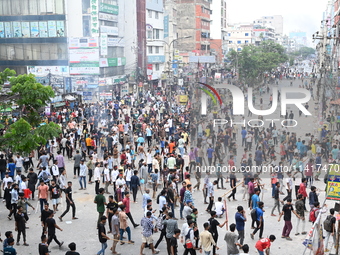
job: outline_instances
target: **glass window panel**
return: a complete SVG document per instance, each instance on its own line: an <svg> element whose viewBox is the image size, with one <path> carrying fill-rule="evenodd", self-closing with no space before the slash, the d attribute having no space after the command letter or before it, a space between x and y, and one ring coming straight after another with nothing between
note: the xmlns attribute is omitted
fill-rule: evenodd
<svg viewBox="0 0 340 255"><path fill-rule="evenodd" d="M39 22L39 33L40 37L48 37L48 27L47 22Z"/></svg>
<svg viewBox="0 0 340 255"><path fill-rule="evenodd" d="M21 22L21 27L22 29L21 33L22 31L22 37L26 37L26 38L30 37L30 23L28 22Z"/></svg>
<svg viewBox="0 0 340 255"><path fill-rule="evenodd" d="M33 55L32 54L32 49L31 44L25 44L23 45L24 49L24 56L25 60L32 60Z"/></svg>
<svg viewBox="0 0 340 255"><path fill-rule="evenodd" d="M19 14L23 15L27 15L31 14L29 13L29 9L28 5L29 7L29 3L28 1L30 0L21 0L20 4L21 6L21 13Z"/></svg>
<svg viewBox="0 0 340 255"><path fill-rule="evenodd" d="M46 1L46 12L49 13L55 13L55 0L50 0Z"/></svg>
<svg viewBox="0 0 340 255"><path fill-rule="evenodd" d="M49 48L50 50L50 45L46 44L42 44L41 47L41 59L48 60L50 60L50 55Z"/></svg>
<svg viewBox="0 0 340 255"><path fill-rule="evenodd" d="M21 26L21 22L12 22L13 34L15 38L22 37Z"/></svg>
<svg viewBox="0 0 340 255"><path fill-rule="evenodd" d="M34 44L30 45L32 46L32 58L33 60L37 60L41 59L41 51L40 44Z"/></svg>
<svg viewBox="0 0 340 255"><path fill-rule="evenodd" d="M22 46L24 45L15 45L14 47L15 55L15 59L20 60L24 60L23 48Z"/></svg>
<svg viewBox="0 0 340 255"><path fill-rule="evenodd" d="M46 7L46 0L39 0L41 1L37 0L39 1L38 11L38 15L41 14L43 14L47 12Z"/></svg>
<svg viewBox="0 0 340 255"><path fill-rule="evenodd" d="M8 59L7 54L7 45L2 45L0 48L0 59L2 60L6 60Z"/></svg>
<svg viewBox="0 0 340 255"><path fill-rule="evenodd" d="M58 14L65 14L64 7L64 1L62 0L56 0L55 7L55 13Z"/></svg>

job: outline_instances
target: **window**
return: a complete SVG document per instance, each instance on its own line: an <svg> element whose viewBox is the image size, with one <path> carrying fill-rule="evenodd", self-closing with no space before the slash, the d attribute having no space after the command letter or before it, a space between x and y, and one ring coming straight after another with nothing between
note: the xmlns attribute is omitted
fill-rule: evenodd
<svg viewBox="0 0 340 255"><path fill-rule="evenodd" d="M159 12L155 12L155 19L159 19Z"/></svg>
<svg viewBox="0 0 340 255"><path fill-rule="evenodd" d="M229 41L229 44L232 44L233 42L234 41Z"/></svg>
<svg viewBox="0 0 340 255"><path fill-rule="evenodd" d="M241 44L241 41L239 40L238 39L237 44Z"/></svg>
<svg viewBox="0 0 340 255"><path fill-rule="evenodd" d="M159 64L155 64L155 71L159 71L160 69L160 65Z"/></svg>
<svg viewBox="0 0 340 255"><path fill-rule="evenodd" d="M157 46L155 48L155 53L158 54L159 54L159 50L160 52L159 48L161 47Z"/></svg>
<svg viewBox="0 0 340 255"><path fill-rule="evenodd" d="M245 33L245 36L249 36L249 33Z"/></svg>
<svg viewBox="0 0 340 255"><path fill-rule="evenodd" d="M153 54L153 51L152 46L148 46L148 52L149 54Z"/></svg>
<svg viewBox="0 0 340 255"><path fill-rule="evenodd" d="M237 51L241 51L241 48L237 48Z"/></svg>
<svg viewBox="0 0 340 255"><path fill-rule="evenodd" d="M247 40L245 40L245 44L249 43L249 41Z"/></svg>
<svg viewBox="0 0 340 255"><path fill-rule="evenodd" d="M160 30L158 29L154 29L154 39L160 39Z"/></svg>
<svg viewBox="0 0 340 255"><path fill-rule="evenodd" d="M152 39L152 31L147 31L147 39Z"/></svg>
<svg viewBox="0 0 340 255"><path fill-rule="evenodd" d="M232 36L231 35L231 33L228 33L228 37Z"/></svg>
<svg viewBox="0 0 340 255"><path fill-rule="evenodd" d="M151 18L152 18L152 11L150 10L148 10L148 17Z"/></svg>

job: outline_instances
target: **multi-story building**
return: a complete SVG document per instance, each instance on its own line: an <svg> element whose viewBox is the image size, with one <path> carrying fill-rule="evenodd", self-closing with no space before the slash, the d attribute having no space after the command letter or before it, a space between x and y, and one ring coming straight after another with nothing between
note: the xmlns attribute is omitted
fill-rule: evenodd
<svg viewBox="0 0 340 255"><path fill-rule="evenodd" d="M211 15L210 32L210 42L211 52L215 54L217 58L217 63L221 63L224 52L223 50L225 47L225 43L226 45L228 37L227 34L227 1L225 0L221 0L223 1L213 1L210 6L211 6L212 11L213 15Z"/></svg>
<svg viewBox="0 0 340 255"><path fill-rule="evenodd" d="M227 28L228 44L228 51L232 49L236 51L241 51L243 47L243 46L247 45L252 44L255 42L255 38L254 33L253 24L249 23L251 24L239 24L229 25L228 30Z"/></svg>
<svg viewBox="0 0 340 255"><path fill-rule="evenodd" d="M148 80L158 82L165 68L164 33L164 18L163 1L155 0L151 0L146 2L146 27L147 49L147 70Z"/></svg>
<svg viewBox="0 0 340 255"><path fill-rule="evenodd" d="M180 0L177 5L177 21L178 37L184 39L178 40L177 45L178 48L185 52L194 52L199 55L210 54L210 40L211 34L210 30L211 16L212 12L211 7L212 0Z"/></svg>
<svg viewBox="0 0 340 255"><path fill-rule="evenodd" d="M166 63L165 70L167 71L171 70L171 62L175 60L177 61L181 61L181 59L177 59L177 55L175 55L175 43L178 37L177 36L177 6L178 0L164 0L164 41L166 42L165 47L165 53Z"/></svg>
<svg viewBox="0 0 340 255"><path fill-rule="evenodd" d="M265 27L257 25L254 25L253 33L255 42L255 45L257 45L262 41L276 41L275 36L275 32L274 28L269 26Z"/></svg>
<svg viewBox="0 0 340 255"><path fill-rule="evenodd" d="M259 25L265 27L267 27L268 26L273 28L277 34L283 35L283 16L281 15L274 15L272 16L263 16L262 18L258 19L257 18L254 22L253 21L254 25Z"/></svg>
<svg viewBox="0 0 340 255"><path fill-rule="evenodd" d="M27 73L27 66L49 66L54 67L53 72L62 68L65 73L68 65L68 47L67 43L68 29L66 21L67 13L66 1L62 0L2 0L0 3L0 72L8 67L15 70L19 74Z"/></svg>
<svg viewBox="0 0 340 255"><path fill-rule="evenodd" d="M298 31L293 31L295 32L290 32L289 34L289 38L294 39L298 45L303 45L307 46L307 36L306 32Z"/></svg>

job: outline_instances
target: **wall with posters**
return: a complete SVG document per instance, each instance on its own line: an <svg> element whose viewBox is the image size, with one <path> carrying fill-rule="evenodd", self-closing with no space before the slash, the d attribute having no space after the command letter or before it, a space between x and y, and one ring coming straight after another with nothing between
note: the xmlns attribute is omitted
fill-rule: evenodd
<svg viewBox="0 0 340 255"><path fill-rule="evenodd" d="M65 37L65 20L50 20L48 21L20 21L4 22L0 22L0 38L36 38L61 37Z"/></svg>

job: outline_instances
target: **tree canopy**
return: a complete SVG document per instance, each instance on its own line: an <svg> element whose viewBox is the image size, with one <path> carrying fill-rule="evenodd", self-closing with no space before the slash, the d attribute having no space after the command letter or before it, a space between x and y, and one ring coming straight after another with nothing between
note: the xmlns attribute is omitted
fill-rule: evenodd
<svg viewBox="0 0 340 255"><path fill-rule="evenodd" d="M240 53L233 50L228 53L228 58L230 59L231 63L237 70L239 74L239 79L248 84L252 86L253 85L261 83L264 77L264 74L270 72L281 64L287 61L288 58L283 47L275 42L269 41L262 41L259 46L251 45L244 46Z"/></svg>
<svg viewBox="0 0 340 255"><path fill-rule="evenodd" d="M37 148L40 144L44 144L49 140L61 133L60 127L56 124L52 122L48 123L45 122L41 113L54 96L53 89L49 86L44 86L36 81L35 76L31 74L26 74L17 76L14 70L7 69L0 73L0 85L3 85L7 81L9 81L11 86L9 91L0 91L5 95L4 100L0 104L2 108L10 106L14 104L18 106L20 113L17 121L5 127L6 131L4 135L0 139L0 149L10 149L15 152L26 154Z"/></svg>

